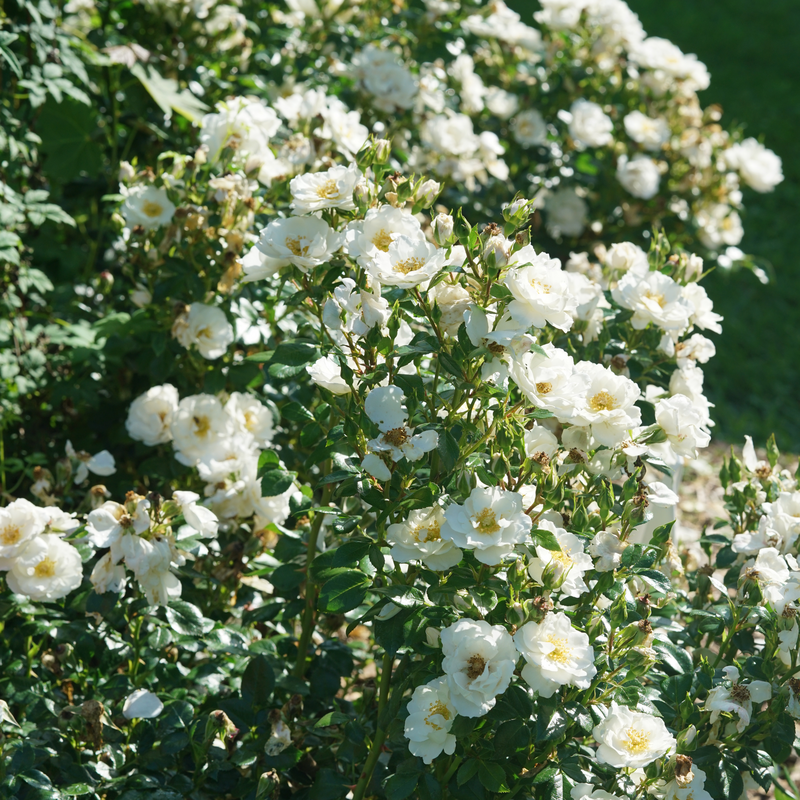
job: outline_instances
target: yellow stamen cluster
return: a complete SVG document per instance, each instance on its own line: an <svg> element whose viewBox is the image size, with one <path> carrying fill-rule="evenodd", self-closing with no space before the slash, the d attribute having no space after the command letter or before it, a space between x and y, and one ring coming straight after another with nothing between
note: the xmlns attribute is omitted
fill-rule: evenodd
<svg viewBox="0 0 800 800"><path fill-rule="evenodd" d="M628 728L625 732L626 739L625 748L631 755L640 755L648 751L650 747L650 733L632 728Z"/></svg>
<svg viewBox="0 0 800 800"><path fill-rule="evenodd" d="M159 216L163 213L163 206L157 202L151 201L144 201L142 208L144 215L150 218L155 218Z"/></svg>
<svg viewBox="0 0 800 800"><path fill-rule="evenodd" d="M56 561L48 557L46 557L38 563L34 569L35 576L41 578L50 578L56 575Z"/></svg>
<svg viewBox="0 0 800 800"><path fill-rule="evenodd" d="M593 396L589 401L589 405L592 410L596 412L607 410L614 410L617 406L617 401L609 392L602 390Z"/></svg>
<svg viewBox="0 0 800 800"><path fill-rule="evenodd" d="M431 721L431 717L438 715L449 721L451 716L447 706L441 701L436 701L429 706L429 712L425 719L425 723L435 730L441 730L443 727Z"/></svg>
<svg viewBox="0 0 800 800"><path fill-rule="evenodd" d="M572 649L569 645L567 639L550 634L545 638L549 643L553 645L554 649L548 654L549 659L563 665L570 663L572 656Z"/></svg>
<svg viewBox="0 0 800 800"><path fill-rule="evenodd" d="M490 535L495 533L500 530L500 526L497 521L494 511L486 507L478 513L474 518L476 530L480 533L486 535Z"/></svg>
<svg viewBox="0 0 800 800"><path fill-rule="evenodd" d="M317 196L321 199L336 199L339 195L339 189L335 179L328 179L323 183L317 187L316 192Z"/></svg>
<svg viewBox="0 0 800 800"><path fill-rule="evenodd" d="M422 269L425 263L423 259L416 257L412 257L396 263L393 268L395 272L398 272L402 274L407 274Z"/></svg>
<svg viewBox="0 0 800 800"><path fill-rule="evenodd" d="M378 249L384 252L388 252L389 247L392 241L393 241L391 233L385 229L381 229L372 239L372 244Z"/></svg>
<svg viewBox="0 0 800 800"><path fill-rule="evenodd" d="M4 545L13 545L19 542L22 534L18 526L12 525L7 525L0 533L0 541Z"/></svg>

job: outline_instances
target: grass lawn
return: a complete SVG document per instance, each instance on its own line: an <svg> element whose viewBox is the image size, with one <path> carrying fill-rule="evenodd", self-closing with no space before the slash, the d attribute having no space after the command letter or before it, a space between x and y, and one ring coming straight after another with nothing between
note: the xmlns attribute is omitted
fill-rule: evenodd
<svg viewBox="0 0 800 800"><path fill-rule="evenodd" d="M716 405L716 436L737 443L746 432L762 440L774 431L783 450L800 451L800 256L795 240L800 210L800 150L797 145L800 128L800 4L795 0L703 0L630 0L649 34L671 39L686 52L695 52L707 65L712 75L711 86L702 96L703 104L720 103L725 111L724 121L746 124L746 133L761 139L783 159L785 180L773 194L763 195L747 190L744 250L765 258L775 269L775 281L764 287L749 273L711 275L706 284L718 311L725 316L724 335L716 338L718 356L706 366L706 392Z"/></svg>

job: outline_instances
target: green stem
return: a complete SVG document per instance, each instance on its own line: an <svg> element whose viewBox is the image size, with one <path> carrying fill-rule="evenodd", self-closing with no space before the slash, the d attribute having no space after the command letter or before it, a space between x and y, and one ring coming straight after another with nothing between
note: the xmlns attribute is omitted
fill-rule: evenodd
<svg viewBox="0 0 800 800"><path fill-rule="evenodd" d="M381 719L387 704L391 682L393 657L387 652L383 659L377 715L378 722L370 750L361 775L353 793L353 800L363 800L367 788L371 780L376 765L380 756L387 733L386 726L381 724Z"/></svg>
<svg viewBox="0 0 800 800"><path fill-rule="evenodd" d="M315 625L316 595L316 586L311 575L311 565L317 553L318 537L325 516L321 513L317 513L312 524L307 547L306 569L305 606L302 621L301 633L298 643L297 659L292 673L295 677L302 678L306 669L308 648L312 637ZM321 504L324 507L330 500L332 492L332 484L325 484ZM330 461L326 461L323 470L323 475L327 475L330 470Z"/></svg>
<svg viewBox="0 0 800 800"><path fill-rule="evenodd" d="M460 765L462 761L462 757L458 755L455 755L451 764L447 771L444 775L441 782L442 787L446 787L450 780L453 776Z"/></svg>

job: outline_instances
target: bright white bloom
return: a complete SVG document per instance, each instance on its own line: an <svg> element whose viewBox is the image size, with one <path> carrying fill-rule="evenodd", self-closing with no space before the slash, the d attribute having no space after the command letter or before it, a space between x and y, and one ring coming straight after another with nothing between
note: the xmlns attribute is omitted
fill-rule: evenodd
<svg viewBox="0 0 800 800"><path fill-rule="evenodd" d="M450 569L461 561L462 551L450 541L442 538L441 530L445 522L445 515L440 506L436 506L412 511L404 522L390 525L385 536L392 546L391 555L395 561L405 563L412 561L422 561L429 569L440 571Z"/></svg>
<svg viewBox="0 0 800 800"><path fill-rule="evenodd" d="M621 155L618 160L616 176L623 188L635 197L643 199L652 199L658 192L660 181L660 171L657 162L648 156L640 154L629 160L627 156Z"/></svg>
<svg viewBox="0 0 800 800"><path fill-rule="evenodd" d="M485 94L485 104L491 113L502 119L507 119L516 113L519 107L519 100L517 96L511 93L496 87L490 87Z"/></svg>
<svg viewBox="0 0 800 800"><path fill-rule="evenodd" d="M432 681L425 685L416 687L408 706L408 716L405 722L405 735L409 742L409 749L414 756L421 757L425 764L429 764L443 752L452 756L456 745L456 738L449 732L457 713L450 701L450 693L447 678L443 677Z"/></svg>
<svg viewBox="0 0 800 800"><path fill-rule="evenodd" d="M365 401L365 413L378 427L381 432L380 436L368 442L371 449L377 452L387 452L395 462L405 457L410 461L416 461L422 458L424 454L438 446L438 432L428 431L414 435L413 430L407 426L408 415L403 405L405 397L401 389L393 385L371 389Z"/></svg>
<svg viewBox="0 0 800 800"><path fill-rule="evenodd" d="M435 302L441 311L440 326L448 335L456 336L459 328L472 304L471 295L460 283L451 283L446 280L437 284L429 293L429 299L431 303Z"/></svg>
<svg viewBox="0 0 800 800"><path fill-rule="evenodd" d="M192 303L189 307L187 312L179 316L173 325L172 333L182 346L189 348L194 344L202 356L207 359L212 360L219 358L225 354L228 348L234 341L234 331L223 310L215 306L211 306L200 303Z"/></svg>
<svg viewBox="0 0 800 800"><path fill-rule="evenodd" d="M251 156L258 160L266 160L273 156L268 146L270 140L278 131L281 123L275 111L267 106L260 99L241 96L216 104L216 113L206 114L201 121L200 142L208 147L208 159L213 164L220 158L223 148L227 147L234 150L243 157Z"/></svg>
<svg viewBox="0 0 800 800"><path fill-rule="evenodd" d="M23 498L19 498L0 510L0 565L4 560L16 558L33 538L45 532L45 521L39 508Z"/></svg>
<svg viewBox="0 0 800 800"><path fill-rule="evenodd" d="M200 496L193 491L173 491L173 498L178 504L187 524L204 537L216 537L218 530L218 518L210 509L197 505Z"/></svg>
<svg viewBox="0 0 800 800"><path fill-rule="evenodd" d="M357 185L362 181L363 177L358 167L354 164L349 166L336 166L326 171L315 173L306 173L293 178L290 184L290 189L293 200L292 207L298 214L305 214L329 208L339 208L352 211L355 207L353 200L353 193Z"/></svg>
<svg viewBox="0 0 800 800"><path fill-rule="evenodd" d="M675 345L675 354L679 368L691 362L702 363L706 363L715 355L716 351L714 343L709 339L701 334L693 334L691 337Z"/></svg>
<svg viewBox="0 0 800 800"><path fill-rule="evenodd" d="M695 212L695 221L700 230L700 238L704 245L711 249L719 248L724 245L733 246L739 245L744 235L744 228L739 214L726 203L715 203L708 205L704 205Z"/></svg>
<svg viewBox="0 0 800 800"><path fill-rule="evenodd" d="M549 343L541 348L545 353L531 352L515 356L511 362L511 376L528 399L538 407L551 411L562 421L569 421L574 413L576 400L584 391L587 381L587 376L575 372L573 358L566 352Z"/></svg>
<svg viewBox="0 0 800 800"><path fill-rule="evenodd" d="M758 192L770 192L783 181L782 164L780 157L753 138L748 138L725 151L725 161L730 168L738 170L745 182Z"/></svg>
<svg viewBox="0 0 800 800"><path fill-rule="evenodd" d="M581 197L571 187L562 187L547 196L545 206L547 230L554 238L567 237L577 237L582 233L585 227L588 214L588 206L585 200Z"/></svg>
<svg viewBox="0 0 800 800"><path fill-rule="evenodd" d="M552 612L547 614L541 623L529 622L522 626L514 636L515 645L527 662L522 671L522 677L541 697L550 698L561 686L570 685L585 689L589 687L596 672L594 665L594 652L587 635L573 627L568 616L562 612Z"/></svg>
<svg viewBox="0 0 800 800"><path fill-rule="evenodd" d="M629 270L612 290L612 296L619 305L635 312L630 324L637 330L645 329L650 323L666 331L679 331L688 327L693 308L684 295L684 288L670 277L659 272L649 272L643 275Z"/></svg>
<svg viewBox="0 0 800 800"><path fill-rule="evenodd" d="M628 378L614 373L611 369L591 362L579 362L575 367L576 372L587 380L586 388L576 407L573 417L574 424L581 426L591 426L592 435L598 443L611 447L618 445L630 430L639 426L641 419L641 411L635 404L641 395L638 386Z"/></svg>
<svg viewBox="0 0 800 800"><path fill-rule="evenodd" d="M126 422L126 430L132 439L143 442L147 445L153 446L171 441L172 436L170 428L174 414L178 407L179 397L177 389L169 383L153 387L135 399L131 404Z"/></svg>
<svg viewBox="0 0 800 800"><path fill-rule="evenodd" d="M369 473L373 477L382 482L391 481L392 474L383 460L377 455L373 453L368 453L362 460L361 465L362 469ZM401 561L402 559L394 555L395 560Z"/></svg>
<svg viewBox="0 0 800 800"><path fill-rule="evenodd" d="M770 699L772 695L772 687L769 682L756 680L746 684L740 683L740 673L736 667L730 666L723 668L725 679L730 682L730 686L720 685L710 691L704 708L711 712L710 723L713 724L719 717L721 713L727 713L738 717L736 728L739 733L743 732L752 719L754 702L758 706Z"/></svg>
<svg viewBox="0 0 800 800"><path fill-rule="evenodd" d="M76 452L70 440L67 440L65 450L67 457L77 462L73 480L75 484L82 484L88 477L90 472L104 477L114 474L116 470L114 458L109 451L104 450L92 455L84 451Z"/></svg>
<svg viewBox="0 0 800 800"><path fill-rule="evenodd" d="M511 126L514 137L521 146L528 147L545 144L547 140L547 127L544 119L540 112L534 109L526 109L517 114L512 121Z"/></svg>
<svg viewBox="0 0 800 800"><path fill-rule="evenodd" d="M112 547L127 532L132 532L140 534L149 529L151 523L149 512L151 505L150 501L143 497L138 497L133 512L129 514L125 506L113 501L107 501L89 513L87 517L86 530L92 543L99 548L105 548Z"/></svg>
<svg viewBox="0 0 800 800"><path fill-rule="evenodd" d="M412 107L417 93L417 86L415 80L399 55L385 48L370 44L354 57L352 64L355 75L362 82L364 87L373 97L373 104L382 111L391 112Z"/></svg>
<svg viewBox="0 0 800 800"><path fill-rule="evenodd" d="M116 562L114 552L109 551L97 562L90 575L90 580L96 593L101 594L108 592L120 593L126 586L126 571L124 565Z"/></svg>
<svg viewBox="0 0 800 800"><path fill-rule="evenodd" d="M696 457L697 450L707 447L710 441L710 434L706 427L706 421L691 400L684 395L679 394L669 398L657 401L655 409L655 416L657 424L663 429L672 447L677 454L692 457Z"/></svg>
<svg viewBox="0 0 800 800"><path fill-rule="evenodd" d="M77 549L54 534L42 534L27 541L24 548L18 553L6 577L7 585L12 592L24 595L35 601L53 601L64 597L80 586L83 576L81 557Z"/></svg>
<svg viewBox="0 0 800 800"><path fill-rule="evenodd" d="M556 584L563 579L558 591L565 596L579 597L589 589L583 578L585 572L593 568L592 560L584 551L583 541L573 534L559 527L547 519L541 519L538 523L539 529L547 530L554 535L561 549L553 551L537 544L535 548L536 557L529 560L528 572L531 578L542 586L546 571L552 577L552 583Z"/></svg>
<svg viewBox="0 0 800 800"><path fill-rule="evenodd" d="M180 597L182 589L181 581L171 571L171 564L182 565L186 560L179 555L170 537L159 534L148 540L131 534L125 534L120 541L119 549L127 567L134 573L140 588L151 605L166 605L172 599Z"/></svg>
<svg viewBox="0 0 800 800"><path fill-rule="evenodd" d="M127 190L127 195L121 209L122 214L128 227L132 228L138 225L146 229L150 229L169 224L173 217L176 207L169 199L166 189L156 187L152 185L139 185Z"/></svg>
<svg viewBox="0 0 800 800"><path fill-rule="evenodd" d="M572 326L577 310L576 300L572 294L570 281L567 275L561 268L561 262L545 253L536 253L532 245L527 245L513 254L508 264L509 268L502 282L515 297L509 304L508 309L513 319L524 326L542 328L549 324L563 331L568 331Z"/></svg>
<svg viewBox="0 0 800 800"><path fill-rule="evenodd" d="M205 393L184 398L180 402L171 427L177 460L188 466L194 466L199 459L208 456L212 456L224 449L226 441L233 433L233 421L217 397Z"/></svg>
<svg viewBox="0 0 800 800"><path fill-rule="evenodd" d="M622 273L635 272L642 277L649 272L648 256L641 247L629 242L614 243L606 252L603 259L606 266L615 272Z"/></svg>
<svg viewBox="0 0 800 800"><path fill-rule="evenodd" d="M691 778L688 783L684 780L682 783L674 779L667 784L664 789L664 800L715 800L704 787L706 779L706 773L696 765L692 765L690 774Z"/></svg>
<svg viewBox="0 0 800 800"><path fill-rule="evenodd" d="M593 729L593 737L598 743L597 757L600 762L619 769L644 767L674 749L677 741L669 732L661 718L612 704L608 716Z"/></svg>
<svg viewBox="0 0 800 800"><path fill-rule="evenodd" d="M294 216L294 217L274 219L261 233L256 246L267 261L268 269L277 269L290 265L296 265L302 272L307 273L315 266L328 262L332 256L341 246L343 237L335 231L323 220L313 216Z"/></svg>
<svg viewBox="0 0 800 800"><path fill-rule="evenodd" d="M535 424L532 428L525 430L524 437L525 454L529 459L542 453L551 459L559 449L559 442L555 435L548 429L541 425Z"/></svg>
<svg viewBox="0 0 800 800"><path fill-rule="evenodd" d="M464 29L478 36L497 39L503 42L521 47L530 51L537 51L541 48L542 42L541 35L539 31L521 22L520 15L511 9L501 0L494 0L488 8L490 12L488 15L477 14L469 16L463 23Z"/></svg>
<svg viewBox="0 0 800 800"><path fill-rule="evenodd" d="M421 238L400 235L391 241L386 251L378 250L373 255L372 262L369 266L370 273L378 283L408 289L413 288L427 282L444 268L446 261L446 250L438 248Z"/></svg>
<svg viewBox="0 0 800 800"><path fill-rule="evenodd" d="M442 665L450 691L450 702L458 713L467 717L478 717L487 713L496 703L496 696L506 690L512 677L518 657L512 638L502 626L493 626L486 622L461 619L441 632L440 636L444 658Z"/></svg>
<svg viewBox="0 0 800 800"><path fill-rule="evenodd" d="M598 104L581 99L577 99L570 108L571 119L569 126L570 135L578 144L587 147L599 147L611 143L613 138L613 121L606 115Z"/></svg>
<svg viewBox="0 0 800 800"><path fill-rule="evenodd" d="M674 44L668 40L657 37L650 37L635 46L630 54L631 59L643 67L653 70L650 76L649 84L656 92L663 93L674 86L675 81L679 81L679 88L687 94L707 89L711 79L704 64L693 54L685 54Z"/></svg>
<svg viewBox="0 0 800 800"><path fill-rule="evenodd" d="M163 704L157 696L151 692L145 689L138 689L126 697L123 708L123 716L127 719L151 719L159 716L164 707Z"/></svg>
<svg viewBox="0 0 800 800"><path fill-rule="evenodd" d="M474 488L463 505L451 504L445 512L446 523L441 527L441 537L454 543L457 547L474 550L476 558L482 563L493 566L501 563L503 559L512 553L515 545L527 541L532 525L530 517L525 512L522 497L518 492L513 492L494 487L482 488Z"/></svg>
<svg viewBox="0 0 800 800"><path fill-rule="evenodd" d="M601 789L598 789L590 784L576 784L571 791L571 800L623 800L623 798Z"/></svg>
<svg viewBox="0 0 800 800"><path fill-rule="evenodd" d="M308 365L306 369L313 382L319 386L337 395L342 395L350 393L352 389L342 377L340 364L333 356L329 355L319 359L312 364Z"/></svg>
<svg viewBox="0 0 800 800"><path fill-rule="evenodd" d="M667 121L662 118L651 118L639 111L632 111L624 117L624 126L627 134L634 141L643 145L646 150L660 150L670 137L670 130Z"/></svg>
<svg viewBox="0 0 800 800"><path fill-rule="evenodd" d="M420 223L413 215L406 210L388 205L368 210L363 220L357 220L349 223L345 231L345 251L363 267L368 268L373 267L377 252L388 253L390 244L401 235L411 239L424 239Z"/></svg>
<svg viewBox="0 0 800 800"><path fill-rule="evenodd" d="M253 437L257 446L264 448L270 444L274 435L274 424L272 412L255 397L248 393L232 392L225 406L225 410L234 422L236 429L240 432L248 434Z"/></svg>
<svg viewBox="0 0 800 800"><path fill-rule="evenodd" d="M624 549L628 546L626 542L622 542L614 531L608 530L598 532L594 537L587 548L589 553L595 560L594 568L599 572L611 571L619 567Z"/></svg>
<svg viewBox="0 0 800 800"><path fill-rule="evenodd" d="M355 282L350 278L342 278L341 282L333 291L332 295L327 299L323 308L323 322L336 342L344 349L350 346L345 332L361 337L367 334L375 326L388 333L386 326L391 316L391 306L381 295L379 285L375 285L372 291L358 288Z"/></svg>
<svg viewBox="0 0 800 800"><path fill-rule="evenodd" d="M723 317L713 311L713 304L704 288L694 281L683 288L683 297L690 305L692 309L689 322L699 328L717 333L722 333L721 324Z"/></svg>

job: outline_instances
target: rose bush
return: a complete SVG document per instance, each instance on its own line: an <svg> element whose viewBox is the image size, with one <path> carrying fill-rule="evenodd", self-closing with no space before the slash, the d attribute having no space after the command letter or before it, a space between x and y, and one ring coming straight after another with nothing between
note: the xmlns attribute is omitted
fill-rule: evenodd
<svg viewBox="0 0 800 800"><path fill-rule="evenodd" d="M94 3L72 1L63 9L25 1L0 40L5 79L28 94L19 114L3 104L5 143L13 159L4 183L7 276L2 441L0 772L8 796L138 798L489 798L741 797L752 786L771 787L792 752L798 704L798 481L780 463L774 440L761 463L751 442L723 465L729 519L694 543L680 540L671 520L681 465L709 443L712 423L702 372L722 322L702 284L705 259L738 242L739 178L763 192L781 179L778 157L718 125L718 110L701 110L695 93L709 80L700 61L645 33L623 2L543 3L534 28L503 5L401 4ZM85 282L63 283L50 262L71 243L88 261ZM59 130L66 119L92 147L71 165ZM65 206L44 202L47 182Z"/></svg>

